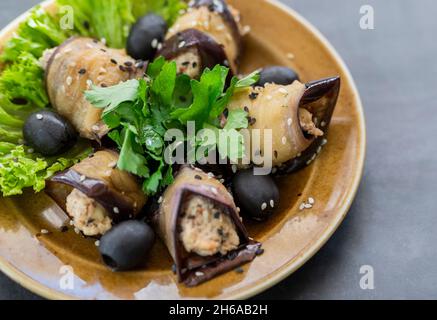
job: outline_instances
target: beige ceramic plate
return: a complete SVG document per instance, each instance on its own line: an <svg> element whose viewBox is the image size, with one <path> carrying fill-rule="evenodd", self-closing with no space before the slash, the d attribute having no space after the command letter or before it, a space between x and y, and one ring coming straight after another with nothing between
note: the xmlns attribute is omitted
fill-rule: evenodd
<svg viewBox="0 0 437 320"><path fill-rule="evenodd" d="M0 269L23 286L42 296L50 298L113 299L164 299L207 298L226 299L251 297L274 285L295 271L317 252L337 228L345 216L355 196L362 173L365 155L365 128L361 102L356 88L347 68L331 46L314 27L293 11L274 1L258 0L232 0L231 3L241 11L246 25L250 25L252 31L246 39L246 47L243 68L245 72L270 64L285 65L296 68L305 81L336 75L342 76L342 88L339 101L328 138L329 142L317 160L309 167L295 175L283 179L281 186L282 198L280 212L267 223L248 225L251 236L263 242L266 253L244 268L244 274L230 272L196 288L187 288L177 283L171 271L172 262L164 246L159 241L153 250L147 270L129 273L111 273L101 263L93 240L83 239L71 231L64 233L57 232L54 226L58 223L53 205L43 194L35 195L29 193L22 197L0 200ZM69 270L74 270L74 288L61 288L62 276ZM311 196L317 201L311 210L299 211L300 203ZM4 42L23 17L21 17L0 34L0 44ZM46 235L38 235L41 229L52 230L56 232Z"/></svg>

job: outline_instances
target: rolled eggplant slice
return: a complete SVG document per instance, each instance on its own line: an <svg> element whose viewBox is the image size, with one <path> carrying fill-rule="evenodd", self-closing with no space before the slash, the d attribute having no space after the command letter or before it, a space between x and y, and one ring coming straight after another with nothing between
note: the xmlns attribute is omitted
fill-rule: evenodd
<svg viewBox="0 0 437 320"><path fill-rule="evenodd" d="M175 181L166 191L163 196L160 208L153 217L158 233L165 243L174 260L179 281L183 282L188 286L195 286L252 260L259 254L260 244L250 239L246 230L239 216L237 208L231 195L221 183L199 169L190 167L183 167L177 175Z"/></svg>
<svg viewBox="0 0 437 320"><path fill-rule="evenodd" d="M50 101L55 110L70 121L75 127L82 137L98 141L108 132L108 128L101 122L101 116L102 110L94 107L85 99L84 92L94 85L103 87L116 85L120 82L135 78L141 78L144 74L145 68L144 64L138 64L122 50L110 49L102 43L90 38L75 37L68 40L56 48L46 51L40 62L45 70L46 86Z"/></svg>
<svg viewBox="0 0 437 320"><path fill-rule="evenodd" d="M188 29L177 34L166 41L157 55L165 57L168 60L175 60L178 68L178 73L183 73L192 78L197 78L205 68L213 68L216 64L224 65L228 65L226 54L221 46L209 36L195 29Z"/></svg>
<svg viewBox="0 0 437 320"><path fill-rule="evenodd" d="M311 163L315 159L321 148L326 142L326 137L339 94L340 86L340 77L333 77L309 83L305 85L296 80L292 85L284 86L273 84L268 84L264 87L257 87L238 92L233 98L229 105L229 110L245 108L249 115L249 131L256 129L260 130L261 143L256 153L266 156L266 150L264 150L264 129L272 129L272 163L278 173L288 174L296 171ZM249 151L251 146L247 145Z"/></svg>
<svg viewBox="0 0 437 320"><path fill-rule="evenodd" d="M169 31L166 37L166 41L170 42L172 46L164 44L164 47L170 47L174 48L173 58L181 56L181 58L175 59L178 63L179 70L184 70L184 66L179 62L193 61L193 59L186 59L189 55L187 48L182 41L177 43L181 46L175 49L173 45L178 39L178 35L183 35L184 31L192 29L196 30L204 34L204 37L198 39L199 44L197 47L207 52L209 61L219 62L222 64L231 68L235 75L238 70L239 61L242 49L242 28L240 24L240 17L239 12L230 6L223 0L195 0L185 14L180 17ZM208 50L202 47L214 42L214 47L221 47L227 58L223 59L222 54L218 49ZM210 37L206 42L205 37ZM205 59L205 52L202 58ZM189 53L197 53L192 51ZM157 53L162 55L162 52ZM199 66L204 66L204 63ZM191 74L196 74L192 71Z"/></svg>
<svg viewBox="0 0 437 320"><path fill-rule="evenodd" d="M117 169L116 166L119 156L116 152L109 150L98 151L98 152L67 170L54 176L48 181L46 191L71 217L75 227L81 231L87 236L95 236L102 235L112 228L112 224L135 217L141 211L147 200L137 179L127 172Z"/></svg>

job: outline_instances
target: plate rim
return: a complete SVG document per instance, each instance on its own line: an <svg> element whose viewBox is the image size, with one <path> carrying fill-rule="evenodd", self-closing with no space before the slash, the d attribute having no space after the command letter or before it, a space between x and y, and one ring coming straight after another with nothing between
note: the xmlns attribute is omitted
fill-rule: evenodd
<svg viewBox="0 0 437 320"><path fill-rule="evenodd" d="M253 297L271 288L292 274L299 269L315 255L327 242L342 223L349 211L359 189L360 183L363 176L366 154L367 137L364 110L360 95L354 79L348 67L340 55L334 47L318 29L298 12L277 0L266 0L270 5L275 6L286 13L291 16L306 28L317 38L333 57L349 83L354 96L354 103L357 108L357 118L359 125L359 147L358 151L360 156L357 160L357 169L353 178L347 190L347 195L342 205L338 210L338 214L336 220L328 226L321 236L297 259L294 261L290 261L273 273L267 275L268 279L260 279L255 284L248 287L240 289L235 294L231 294L224 299L229 300L241 300ZM71 300L77 300L77 297L71 296L45 286L22 272L9 263L7 260L0 256L0 270L12 280L28 290L44 298L50 299ZM0 39L4 37L13 30L27 17L34 6L16 18L0 31ZM46 0L38 4L44 8L52 4L53 0Z"/></svg>

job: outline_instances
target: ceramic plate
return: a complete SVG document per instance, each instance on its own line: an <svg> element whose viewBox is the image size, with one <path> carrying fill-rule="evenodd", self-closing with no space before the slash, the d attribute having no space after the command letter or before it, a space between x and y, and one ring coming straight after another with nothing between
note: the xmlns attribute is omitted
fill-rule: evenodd
<svg viewBox="0 0 437 320"><path fill-rule="evenodd" d="M56 208L43 193L35 195L30 192L20 197L0 200L0 269L14 280L37 294L48 298L109 299L176 299L201 298L230 299L251 297L274 285L295 271L317 252L339 226L348 211L356 193L362 173L365 155L365 126L359 95L349 72L339 56L319 32L295 12L274 1L258 0L233 0L229 2L241 11L245 24L252 28L245 40L245 55L243 59L243 71L247 72L268 65L284 65L296 68L304 82L339 74L342 78L342 88L328 138L328 144L315 162L304 170L281 181L281 206L278 214L266 223L247 225L251 236L263 242L265 253L244 267L244 273L230 272L195 288L187 288L177 282L171 271L172 261L164 245L159 242L155 245L147 269L143 271L124 273L111 273L101 263L93 240L84 239L72 231L61 233L55 229L60 223ZM11 24L0 34L0 43L4 43L25 15ZM74 269L74 288L62 286L65 274ZM298 206L311 196L316 200L313 209L300 211ZM55 231L47 235L38 234L43 229ZM44 6L53 8L52 2L45 2Z"/></svg>

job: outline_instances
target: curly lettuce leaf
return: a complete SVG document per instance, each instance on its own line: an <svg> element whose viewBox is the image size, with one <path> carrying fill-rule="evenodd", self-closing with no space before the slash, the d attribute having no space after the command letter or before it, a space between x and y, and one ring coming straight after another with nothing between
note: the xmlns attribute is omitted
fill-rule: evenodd
<svg viewBox="0 0 437 320"><path fill-rule="evenodd" d="M60 28L59 19L56 17L51 15L39 6L36 6L31 12L25 22L21 23L14 35L6 44L2 55L1 60L8 62L12 62L17 60L21 53L25 52L30 54L37 58L41 57L44 51L45 50L57 46L66 40L69 36L69 32Z"/></svg>
<svg viewBox="0 0 437 320"><path fill-rule="evenodd" d="M39 192L45 188L45 180L49 178L56 173L72 166L89 155L92 150L87 144L81 143L77 144L77 146L61 157L56 159L45 159L37 155L32 154L27 151L25 147L21 145L17 146L9 143L0 142L0 191L5 197L23 194L24 188L32 188L35 192Z"/></svg>

